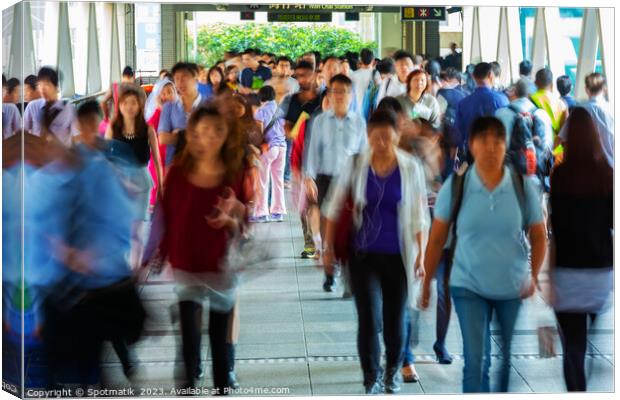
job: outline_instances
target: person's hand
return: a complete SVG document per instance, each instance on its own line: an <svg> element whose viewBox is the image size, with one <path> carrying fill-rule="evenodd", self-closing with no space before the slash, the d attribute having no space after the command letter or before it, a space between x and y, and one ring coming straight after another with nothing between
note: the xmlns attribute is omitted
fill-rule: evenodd
<svg viewBox="0 0 620 400"><path fill-rule="evenodd" d="M423 264L421 260L420 254L417 255L414 267L414 272L416 279L419 279L424 280L425 276L425 270Z"/></svg>
<svg viewBox="0 0 620 400"><path fill-rule="evenodd" d="M316 202L318 198L318 190L315 181L311 178L309 177L305 179L306 191L306 193L308 197L311 201Z"/></svg>
<svg viewBox="0 0 620 400"><path fill-rule="evenodd" d="M245 212L245 205L239 200L237 198L233 189L229 187L225 187L222 193L218 198L218 203L217 201L216 207L229 216L235 218L243 219Z"/></svg>
<svg viewBox="0 0 620 400"><path fill-rule="evenodd" d="M520 295L521 299L526 299L532 296L536 291L538 285L537 280L533 279L529 279L522 287Z"/></svg>
<svg viewBox="0 0 620 400"><path fill-rule="evenodd" d="M205 216L206 222L207 220L208 225L215 229L222 229L226 228L231 231L235 231L233 230L237 227L236 220L228 215L217 208L214 208L214 212L212 212L210 216Z"/></svg>
<svg viewBox="0 0 620 400"><path fill-rule="evenodd" d="M431 293L430 286L430 282L429 282L425 279L422 286L422 290L420 296L418 300L418 306L420 310L424 310L428 309L430 302L430 297Z"/></svg>

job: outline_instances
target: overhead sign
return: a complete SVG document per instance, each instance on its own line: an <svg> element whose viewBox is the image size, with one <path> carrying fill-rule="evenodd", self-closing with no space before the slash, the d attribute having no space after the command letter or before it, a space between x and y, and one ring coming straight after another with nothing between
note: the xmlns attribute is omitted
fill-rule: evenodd
<svg viewBox="0 0 620 400"><path fill-rule="evenodd" d="M346 12L345 15L345 21L358 21L360 20L359 13L355 12Z"/></svg>
<svg viewBox="0 0 620 400"><path fill-rule="evenodd" d="M298 11L302 10L311 11L327 11L338 12L352 11L359 7L351 5L346 5L344 4L340 5L318 4L272 4L268 5L264 5L263 8L269 11Z"/></svg>
<svg viewBox="0 0 620 400"><path fill-rule="evenodd" d="M446 7L401 7L401 21L442 21L446 19Z"/></svg>
<svg viewBox="0 0 620 400"><path fill-rule="evenodd" d="M332 22L332 13L322 13L318 12L314 13L310 13L306 12L302 13L290 13L268 12L268 22Z"/></svg>

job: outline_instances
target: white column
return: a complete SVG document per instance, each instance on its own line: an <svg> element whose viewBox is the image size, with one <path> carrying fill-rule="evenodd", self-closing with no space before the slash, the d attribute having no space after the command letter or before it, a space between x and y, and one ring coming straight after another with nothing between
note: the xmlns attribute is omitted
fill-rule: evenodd
<svg viewBox="0 0 620 400"><path fill-rule="evenodd" d="M534 30L532 38L532 53L530 58L532 63L533 74L540 69L545 67L546 63L546 38L544 30L544 13L543 8L538 8L536 14L534 24Z"/></svg>
<svg viewBox="0 0 620 400"><path fill-rule="evenodd" d="M121 75L121 65L118 23L117 12L117 4L113 4L112 7L111 29L110 56L110 81L113 82L120 81Z"/></svg>
<svg viewBox="0 0 620 400"><path fill-rule="evenodd" d="M34 51L34 45L32 31L32 25L30 4L27 2L21 2L13 6L13 21L9 56L8 71L8 77L16 77L22 80L25 76L35 73L36 65Z"/></svg>
<svg viewBox="0 0 620 400"><path fill-rule="evenodd" d="M614 8L599 8L598 11L599 32L600 38L601 54L603 69L607 82L608 90L608 99L613 110L614 108L614 55Z"/></svg>
<svg viewBox="0 0 620 400"><path fill-rule="evenodd" d="M544 13L547 59L547 64L552 72L554 77L554 87L555 85L555 80L557 77L565 74L565 54L563 46L565 42L558 27L562 26L562 19L560 18L559 7L546 7L544 9Z"/></svg>
<svg viewBox="0 0 620 400"><path fill-rule="evenodd" d="M56 39L58 36L59 7L60 3L49 1L45 1L45 10L43 36L46 40L45 43L40 44L40 48L39 55L42 61L42 65L56 66L57 64L58 43Z"/></svg>
<svg viewBox="0 0 620 400"><path fill-rule="evenodd" d="M502 85L507 86L515 82L519 79L519 64L523 58L522 54L521 33L518 8L514 7L502 7L500 14L500 22L498 40L497 55L496 59L500 64L502 68L502 72L501 81Z"/></svg>
<svg viewBox="0 0 620 400"><path fill-rule="evenodd" d="M118 41L120 72L128 63L126 62L125 41L125 4L121 3L116 3L115 6L116 10L115 14L117 18L116 26L118 35Z"/></svg>
<svg viewBox="0 0 620 400"><path fill-rule="evenodd" d="M75 93L73 63L73 59L71 45L71 38L69 25L68 6L67 2L62 2L59 6L58 33L57 41L58 41L57 63L60 80L60 86L62 97L72 97Z"/></svg>
<svg viewBox="0 0 620 400"><path fill-rule="evenodd" d="M87 70L87 61L89 50L88 44L89 3L74 2L69 7L69 18L72 35L72 39L74 43L73 50L75 91L79 94L84 95L88 93L86 83L88 71Z"/></svg>
<svg viewBox="0 0 620 400"><path fill-rule="evenodd" d="M480 15L479 11L480 7L474 7L473 10L472 33L471 37L470 58L470 63L476 64L483 61L482 52L481 34L480 25Z"/></svg>
<svg viewBox="0 0 620 400"><path fill-rule="evenodd" d="M95 93L102 90L101 81L101 73L99 51L99 42L97 32L96 7L94 3L88 3L88 19L87 50L87 64L86 68L87 72L86 79L86 93L89 94Z"/></svg>
<svg viewBox="0 0 620 400"><path fill-rule="evenodd" d="M99 57L101 61L102 84L103 88L109 87L112 81L111 78L110 56L111 52L112 28L112 17L114 6L112 3L99 3L95 5L98 12L96 16L99 33Z"/></svg>
<svg viewBox="0 0 620 400"><path fill-rule="evenodd" d="M594 71L595 67L598 44L598 25L597 10L587 8L584 12L580 40L580 45L578 58L575 88L575 98L578 100L584 100L588 97L585 91L585 77Z"/></svg>
<svg viewBox="0 0 620 400"><path fill-rule="evenodd" d="M462 54L463 68L464 68L471 63L472 55L473 24L474 20L474 7L468 6L463 6L462 9L462 20L463 33L462 50Z"/></svg>
<svg viewBox="0 0 620 400"><path fill-rule="evenodd" d="M486 6L482 7L478 7L478 22L480 38L481 61L488 62L496 61L500 14L500 7L489 7Z"/></svg>

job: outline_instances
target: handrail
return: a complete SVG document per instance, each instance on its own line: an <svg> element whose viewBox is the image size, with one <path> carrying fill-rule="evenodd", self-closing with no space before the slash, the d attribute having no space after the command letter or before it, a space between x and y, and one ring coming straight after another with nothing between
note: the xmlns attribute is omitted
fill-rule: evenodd
<svg viewBox="0 0 620 400"><path fill-rule="evenodd" d="M96 92L96 93L76 98L71 99L68 101L70 104L74 104L82 102L96 98L103 95L108 91L106 90L104 91Z"/></svg>

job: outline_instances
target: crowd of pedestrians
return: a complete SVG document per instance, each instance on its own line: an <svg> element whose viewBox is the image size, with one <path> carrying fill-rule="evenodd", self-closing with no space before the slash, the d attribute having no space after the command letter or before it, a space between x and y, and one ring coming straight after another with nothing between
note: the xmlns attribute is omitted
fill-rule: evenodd
<svg viewBox="0 0 620 400"><path fill-rule="evenodd" d="M145 266L156 272L168 264L173 272L180 319L185 386L194 387L205 372L205 355L201 353L203 302L209 298L209 335L215 389L239 387L234 370L237 316L234 274L225 261L236 239L251 240L250 224L281 223L292 210L300 216L304 245L300 257L314 259L325 275L316 287L331 293L341 288L343 299L353 298L358 318L357 343L366 394L398 393L403 382L423 380L415 368L414 346L421 312L429 307L434 279L437 296L435 354L440 365L453 363L446 339L453 304L463 341L463 392L508 391L512 335L523 301L540 291L539 276L550 245L548 302L554 307L564 350L564 375L568 390L586 390L584 366L588 324L603 310L612 289L614 119L606 97L606 77L594 72L584 79L588 100L580 103L570 95L574 84L567 75L555 78L547 67L534 72L527 59L520 64L520 79L503 88L500 83L501 67L495 62L464 66L454 44L447 58L434 61L400 50L381 60L369 48L339 56L310 51L295 59L250 49L226 52L212 67L181 61L165 71L148 95L135 81L132 68L126 67L121 81L113 83L100 102L87 101L77 108L59 97L58 72L48 66L23 81L3 78L3 175L7 183L20 167L17 140L26 143L24 180L28 189L24 219L32 222L25 238L35 251L25 256L26 272L32 272L42 311L42 340L50 361L49 387L59 387L66 383L91 384L97 381L102 342L111 340L129 378L134 373L137 361L130 346L138 340L146 316L136 292L136 277ZM491 382L491 320L499 322L502 357L499 382ZM385 366L381 365L380 333L385 345ZM114 311L96 319L105 307Z"/></svg>

